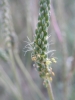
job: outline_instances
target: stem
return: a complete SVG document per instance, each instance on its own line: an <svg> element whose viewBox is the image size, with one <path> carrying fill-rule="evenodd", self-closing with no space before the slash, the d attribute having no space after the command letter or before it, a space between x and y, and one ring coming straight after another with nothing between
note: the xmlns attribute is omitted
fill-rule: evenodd
<svg viewBox="0 0 75 100"><path fill-rule="evenodd" d="M20 95L18 100L23 100L21 92L21 90L18 78L16 70L15 64L12 51L11 46L8 50L10 57L12 67L11 67L16 81L17 83L18 88Z"/></svg>
<svg viewBox="0 0 75 100"><path fill-rule="evenodd" d="M0 79L4 84L6 87L10 88L12 93L15 95L18 100L19 100L19 94L15 87L14 86L12 82L8 76L3 70L4 69L0 69L1 76Z"/></svg>
<svg viewBox="0 0 75 100"><path fill-rule="evenodd" d="M48 82L48 86L47 89L50 100L54 100L53 94L52 91L51 84L52 83Z"/></svg>
<svg viewBox="0 0 75 100"><path fill-rule="evenodd" d="M6 88L9 87L9 88L14 95L16 99L17 100L19 100L19 94L17 92L19 91L16 92L14 88L15 87L12 87L8 81L2 76L1 78L0 76L0 83L1 81ZM10 92L10 91L9 90L9 92Z"/></svg>
<svg viewBox="0 0 75 100"><path fill-rule="evenodd" d="M17 63L25 76L32 87L38 94L42 100L45 100L45 98L41 92L38 88L37 86L33 81L30 75L22 62L17 52L14 52L15 60L16 58Z"/></svg>

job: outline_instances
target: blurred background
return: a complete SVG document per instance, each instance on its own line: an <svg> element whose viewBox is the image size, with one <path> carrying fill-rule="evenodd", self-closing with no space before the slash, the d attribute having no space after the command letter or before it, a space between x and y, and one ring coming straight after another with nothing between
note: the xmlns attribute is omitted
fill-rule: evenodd
<svg viewBox="0 0 75 100"><path fill-rule="evenodd" d="M43 85L43 81L39 76L38 72L35 67L34 62L32 62L31 57L31 53L30 51L25 54L27 55L24 56L26 49L24 49L28 42L33 42L35 31L35 30L37 26L37 22L39 11L39 1L41 0L8 0L9 5L10 7L9 8L11 13L13 25L12 27L14 27L14 32L11 37L12 37L12 45L14 45L14 40L16 46L14 46L12 47L12 51L14 51L13 56L15 65L15 69L12 65L14 63L12 63L7 50L8 49L5 44L4 35L2 30L4 29L3 26L3 11L2 4L3 0L0 0L0 100L49 100L49 99L46 88ZM52 77L53 81L51 83L54 96L55 100L75 100L75 0L51 0L51 15L50 20L49 35L51 35L51 37L49 39L50 46L50 50L56 50L56 51L49 54L49 58L52 56L57 58L57 63L52 65L53 72L55 73L55 76Z"/></svg>

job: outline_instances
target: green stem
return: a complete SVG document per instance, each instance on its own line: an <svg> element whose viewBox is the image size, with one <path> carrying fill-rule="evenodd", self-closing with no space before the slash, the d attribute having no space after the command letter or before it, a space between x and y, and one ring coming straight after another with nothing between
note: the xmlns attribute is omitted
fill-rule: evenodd
<svg viewBox="0 0 75 100"><path fill-rule="evenodd" d="M12 67L11 67L16 81L17 83L18 88L20 95L18 100L23 100L21 90L18 78L16 70L15 64L12 51L11 46L8 50L10 57Z"/></svg>
<svg viewBox="0 0 75 100"><path fill-rule="evenodd" d="M10 88L12 93L15 95L18 100L19 100L19 95L17 89L15 92L15 89L13 88L15 88L12 82L5 72L1 69L0 73L1 73L0 81L2 81L6 87Z"/></svg>
<svg viewBox="0 0 75 100"><path fill-rule="evenodd" d="M52 83L48 82L48 86L47 89L50 100L54 100L53 92L52 91L51 84Z"/></svg>
<svg viewBox="0 0 75 100"><path fill-rule="evenodd" d="M54 100L53 94L52 91L51 84L52 83L48 82L48 86L47 89L50 100Z"/></svg>

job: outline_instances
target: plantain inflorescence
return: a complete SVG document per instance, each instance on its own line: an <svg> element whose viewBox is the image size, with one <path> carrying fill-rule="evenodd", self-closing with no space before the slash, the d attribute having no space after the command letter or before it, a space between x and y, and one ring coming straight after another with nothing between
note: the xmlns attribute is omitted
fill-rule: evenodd
<svg viewBox="0 0 75 100"><path fill-rule="evenodd" d="M37 68L39 72L40 77L44 79L44 83L47 87L48 80L50 80L51 82L52 78L51 76L54 75L54 72L52 72L51 63L54 62L56 63L56 60L53 58L49 59L48 56L48 52L47 54L48 50L48 28L50 24L50 19L49 21L50 17L50 0L40 0L40 12L38 17L38 21L37 28L35 34L34 42L33 46L32 59L36 64L37 66Z"/></svg>
<svg viewBox="0 0 75 100"><path fill-rule="evenodd" d="M10 7L8 1L9 0L3 0L2 4L3 12L3 32L4 36L3 34L6 46L10 48L12 41L11 42L12 34L13 32L14 34L14 30L13 27L11 14Z"/></svg>

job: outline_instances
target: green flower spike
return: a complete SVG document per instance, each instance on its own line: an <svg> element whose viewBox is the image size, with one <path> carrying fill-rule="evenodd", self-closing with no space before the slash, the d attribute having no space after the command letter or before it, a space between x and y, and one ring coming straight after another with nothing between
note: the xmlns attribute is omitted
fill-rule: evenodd
<svg viewBox="0 0 75 100"><path fill-rule="evenodd" d="M38 21L37 28L35 34L36 32L35 37L33 47L34 48L32 54L32 60L36 63L37 67L37 68L39 72L40 77L44 79L44 85L45 83L46 87L49 80L51 81L52 79L52 75L54 75L54 72L52 72L51 63L54 62L56 63L56 60L54 58L48 59L48 28L50 23L49 18L50 20L49 16L50 18L50 0L40 0L40 12L38 17Z"/></svg>

